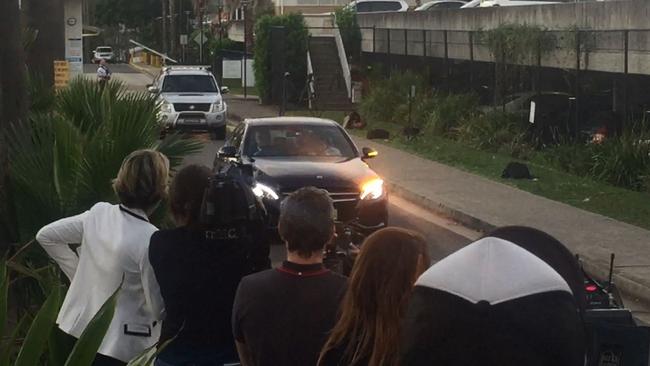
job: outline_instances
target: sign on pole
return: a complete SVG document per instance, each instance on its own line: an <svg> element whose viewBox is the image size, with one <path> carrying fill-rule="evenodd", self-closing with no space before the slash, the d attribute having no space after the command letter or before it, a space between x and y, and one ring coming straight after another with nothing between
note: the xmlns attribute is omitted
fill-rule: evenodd
<svg viewBox="0 0 650 366"><path fill-rule="evenodd" d="M203 34L203 38L201 32L200 32L192 39L199 45L203 44L201 43L202 41L204 45L208 40L208 38L206 34Z"/></svg>
<svg viewBox="0 0 650 366"><path fill-rule="evenodd" d="M67 86L69 81L70 76L70 72L69 61L55 60L54 63L54 85L56 90L62 89Z"/></svg>
<svg viewBox="0 0 650 366"><path fill-rule="evenodd" d="M186 34L181 34L180 37L180 44L184 46L188 44L188 35Z"/></svg>

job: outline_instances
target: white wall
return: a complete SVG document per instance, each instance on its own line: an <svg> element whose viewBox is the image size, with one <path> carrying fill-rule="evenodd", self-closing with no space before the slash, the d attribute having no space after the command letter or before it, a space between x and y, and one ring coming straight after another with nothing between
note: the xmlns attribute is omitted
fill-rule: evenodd
<svg viewBox="0 0 650 366"><path fill-rule="evenodd" d="M69 63L70 73L70 79L83 74L83 54L82 29L82 0L64 0L64 13L65 33L65 55L66 59Z"/></svg>

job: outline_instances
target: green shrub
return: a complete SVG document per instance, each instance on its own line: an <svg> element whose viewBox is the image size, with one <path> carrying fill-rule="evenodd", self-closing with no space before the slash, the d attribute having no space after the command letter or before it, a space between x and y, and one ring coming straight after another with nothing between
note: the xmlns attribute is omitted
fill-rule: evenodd
<svg viewBox="0 0 650 366"><path fill-rule="evenodd" d="M345 50L347 56L356 60L360 54L362 37L360 29L357 20L356 11L351 8L339 8L335 13L336 24L339 29Z"/></svg>
<svg viewBox="0 0 650 366"><path fill-rule="evenodd" d="M202 143L173 135L160 142L160 123L157 115L158 107L153 97L146 93L128 93L123 84L115 82L108 83L103 90L94 82L79 78L72 81L68 87L57 94L54 108L48 113L33 113L30 119L30 128L12 130L9 146L12 195L16 206L16 216L22 239L26 241L42 226L57 219L82 212L98 201L115 202L115 197L111 183L118 171L123 159L134 150L146 148L157 149L168 156L173 167L177 167L185 156L201 149Z"/></svg>
<svg viewBox="0 0 650 366"><path fill-rule="evenodd" d="M467 119L468 117L477 112L478 98L472 94L451 94L447 95L439 95L434 98L434 102L435 108L428 115L426 123L426 129L427 133L442 136L450 136L455 134L460 121Z"/></svg>
<svg viewBox="0 0 650 366"><path fill-rule="evenodd" d="M436 102L435 98L427 95L419 95L421 96L416 96L412 102L411 109L411 126L421 127L425 124L430 113L435 108ZM396 108L392 118L392 122L402 125L408 125L409 117L409 109L408 100Z"/></svg>
<svg viewBox="0 0 650 366"><path fill-rule="evenodd" d="M408 72L395 73L386 79L382 78L374 78L370 83L370 92L363 99L360 106L360 111L365 119L381 122L394 122L405 126L408 122L408 97L412 84L416 89L416 94L414 102L419 100L428 98L426 85L424 82L425 78L415 73L407 71Z"/></svg>
<svg viewBox="0 0 650 366"><path fill-rule="evenodd" d="M594 146L594 153L592 157L591 175L594 179L606 182L611 184L636 190L642 190L646 188L647 178L650 174L650 144L645 140L640 140L638 137L631 134L626 134L618 138L606 140L604 143Z"/></svg>
<svg viewBox="0 0 650 366"><path fill-rule="evenodd" d="M289 74L290 90L294 90L291 100L296 98L305 85L307 71L306 60L308 38L309 34L301 14L290 14L278 16L265 15L259 18L255 26L254 68L257 91L262 101L268 101L271 95L272 81L271 69L272 65L272 57L283 57L286 70ZM287 34L285 51L283 55L272 55L271 46L271 27L282 26L286 28Z"/></svg>
<svg viewBox="0 0 650 366"><path fill-rule="evenodd" d="M501 151L512 155L521 150L524 133L525 132L516 116L498 111L495 111L484 114L480 113L476 113L469 115L462 119L459 125L457 138L461 141L475 148L494 152Z"/></svg>

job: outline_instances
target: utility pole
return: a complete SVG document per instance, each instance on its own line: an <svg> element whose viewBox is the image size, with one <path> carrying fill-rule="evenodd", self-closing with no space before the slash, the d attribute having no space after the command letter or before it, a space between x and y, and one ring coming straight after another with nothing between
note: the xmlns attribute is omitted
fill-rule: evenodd
<svg viewBox="0 0 650 366"><path fill-rule="evenodd" d="M247 99L247 64L248 42L248 29L247 18L248 20L247 10L248 0L242 0L241 3L243 10L244 40L243 68L243 83L244 99Z"/></svg>
<svg viewBox="0 0 650 366"><path fill-rule="evenodd" d="M200 32L200 45L199 49L200 53L200 64L203 64L204 56L203 58L204 50L204 11L203 7L201 7L200 12L200 18L199 20L200 24L199 28Z"/></svg>
<svg viewBox="0 0 650 366"><path fill-rule="evenodd" d="M170 53L173 57L177 57L177 46L178 42L176 12L176 0L169 0L170 34Z"/></svg>
<svg viewBox="0 0 650 366"><path fill-rule="evenodd" d="M190 17L189 19L190 11L188 10L185 11L186 19L185 18L186 33L189 41L190 37L191 39L190 28ZM183 62L187 64L187 60L185 57L188 55L185 55L184 58ZM186 46L184 46L184 49L188 47Z"/></svg>
<svg viewBox="0 0 650 366"><path fill-rule="evenodd" d="M161 0L162 8L161 26L162 38L161 37L162 45L161 52L164 54L168 53L167 52L167 47L168 43L167 38L167 29L166 25L167 17L167 9L168 7L167 0Z"/></svg>

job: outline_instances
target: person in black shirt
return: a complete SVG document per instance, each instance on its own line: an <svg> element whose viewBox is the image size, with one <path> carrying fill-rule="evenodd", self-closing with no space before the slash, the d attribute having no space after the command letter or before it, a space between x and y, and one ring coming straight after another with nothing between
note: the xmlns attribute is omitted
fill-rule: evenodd
<svg viewBox="0 0 650 366"><path fill-rule="evenodd" d="M399 362L400 323L411 295L415 281L429 267L430 261L426 244L421 236L405 229L389 227L375 232L364 241L351 274L349 287L342 303L340 317L323 348L318 364L320 366L397 366Z"/></svg>
<svg viewBox="0 0 650 366"><path fill-rule="evenodd" d="M247 246L239 239L206 239L206 225L201 223L201 210L203 198L211 174L207 166L189 165L177 173L171 186L170 201L172 214L179 227L154 233L151 239L149 257L159 283L166 310L166 317L162 324L160 343L172 340L163 350L156 360L156 366L179 365L221 366L225 363L236 362L238 358L230 326L233 300L239 281L249 270Z"/></svg>
<svg viewBox="0 0 650 366"><path fill-rule="evenodd" d="M312 366L316 364L319 353L329 332L335 323L340 302L346 287L346 279L325 269L322 264L324 247L334 238L334 209L328 192L308 186L295 192L282 202L279 223L279 232L287 247L287 260L278 268L257 273L243 278L238 288L233 309L232 326L242 366Z"/></svg>

